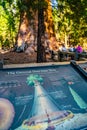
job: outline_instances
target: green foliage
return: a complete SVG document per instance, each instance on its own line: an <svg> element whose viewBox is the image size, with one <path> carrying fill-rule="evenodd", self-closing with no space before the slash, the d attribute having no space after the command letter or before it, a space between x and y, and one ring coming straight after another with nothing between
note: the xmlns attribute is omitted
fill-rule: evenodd
<svg viewBox="0 0 87 130"><path fill-rule="evenodd" d="M10 47L9 39L5 39L4 44L2 46L6 47Z"/></svg>
<svg viewBox="0 0 87 130"><path fill-rule="evenodd" d="M71 45L72 44L76 44L80 43L80 40L81 38L86 39L87 37L87 23L86 25L87 21L87 0L77 0L79 1L73 0L56 0L58 3L58 8L54 8L53 11L53 17L55 24L55 30L57 33L57 38L62 40L62 38L63 40L65 36L64 33L66 33L69 39L68 39Z"/></svg>
<svg viewBox="0 0 87 130"><path fill-rule="evenodd" d="M9 0L4 0L4 1L0 3L0 24L1 22L0 29L0 40L1 46L6 47L6 46L9 47L13 46L14 42L15 42L15 38L17 34L17 30L19 23L19 15L18 11L19 13L16 3L12 0L13 1Z"/></svg>

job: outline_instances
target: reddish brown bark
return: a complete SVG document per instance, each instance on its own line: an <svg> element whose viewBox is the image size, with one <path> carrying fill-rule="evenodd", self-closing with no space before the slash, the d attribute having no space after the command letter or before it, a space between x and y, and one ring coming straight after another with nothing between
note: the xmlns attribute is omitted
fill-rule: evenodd
<svg viewBox="0 0 87 130"><path fill-rule="evenodd" d="M42 62L46 61L45 50L44 44L46 40L49 40L50 42L51 47L53 43L53 41L51 40L55 39L54 29L52 17L52 8L50 4L50 0L43 0L43 1L44 2L46 2L46 6L42 8L39 8L41 9L36 11L29 7L29 9L26 10L28 11L23 11L23 9L20 15L20 24L18 33L17 44L19 46L24 42L28 44L28 45L31 44L35 44L33 45L37 44L37 62ZM27 8L28 8L29 0L26 0L24 4L25 4ZM44 37L44 42L42 41L42 37ZM30 14L32 17L27 16ZM41 1L39 0L37 1L40 2L42 1L42 0Z"/></svg>

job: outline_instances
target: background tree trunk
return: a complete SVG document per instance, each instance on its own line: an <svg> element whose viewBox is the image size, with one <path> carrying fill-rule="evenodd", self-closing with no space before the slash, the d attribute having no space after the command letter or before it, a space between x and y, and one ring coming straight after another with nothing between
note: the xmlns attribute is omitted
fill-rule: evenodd
<svg viewBox="0 0 87 130"><path fill-rule="evenodd" d="M37 45L37 62L45 62L46 60L45 47L44 43L45 45L46 40L50 40L50 44L53 44L51 40L52 37L55 37L54 30L53 22L52 17L52 8L50 2L52 1L46 0L38 0L38 4L39 3L43 2L44 4L44 6L39 5L41 6L39 7L38 8L38 30Z"/></svg>
<svg viewBox="0 0 87 130"><path fill-rule="evenodd" d="M44 40L45 31L44 18L44 8L39 6L38 9L38 31L37 44L37 60L38 64L40 62L45 62L46 60L46 56L45 51L44 42L45 38ZM41 0L38 1L40 2Z"/></svg>

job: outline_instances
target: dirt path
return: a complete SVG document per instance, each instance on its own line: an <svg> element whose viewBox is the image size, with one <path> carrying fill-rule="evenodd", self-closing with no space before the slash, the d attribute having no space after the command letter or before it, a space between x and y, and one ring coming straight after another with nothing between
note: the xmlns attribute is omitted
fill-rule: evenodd
<svg viewBox="0 0 87 130"><path fill-rule="evenodd" d="M16 64L27 63L31 63L36 62L36 53L35 53L31 55L29 55L23 52L19 53L15 52L6 52L4 53L0 53L0 60L3 60L4 62L4 64Z"/></svg>
<svg viewBox="0 0 87 130"><path fill-rule="evenodd" d="M5 65L10 64L17 64L30 63L36 63L37 59L37 53L35 52L32 54L31 55L27 54L24 52L19 53L15 52L0 52L0 60L3 60ZM45 56L47 57L47 62L49 62L53 60L49 58L49 55Z"/></svg>

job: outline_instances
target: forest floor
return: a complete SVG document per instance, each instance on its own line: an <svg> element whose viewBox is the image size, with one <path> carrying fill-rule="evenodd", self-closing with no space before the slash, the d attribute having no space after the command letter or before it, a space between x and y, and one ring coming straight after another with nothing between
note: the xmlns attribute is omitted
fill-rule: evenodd
<svg viewBox="0 0 87 130"><path fill-rule="evenodd" d="M3 61L5 65L8 64L18 64L31 63L36 63L37 59L37 54L35 51L34 53L30 55L25 53L26 52L16 53L18 52L5 51L1 51L0 49L0 60L4 60ZM48 56L49 57L48 55L47 57L47 62L51 61L53 60L49 60Z"/></svg>

